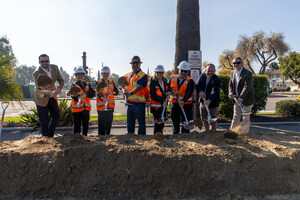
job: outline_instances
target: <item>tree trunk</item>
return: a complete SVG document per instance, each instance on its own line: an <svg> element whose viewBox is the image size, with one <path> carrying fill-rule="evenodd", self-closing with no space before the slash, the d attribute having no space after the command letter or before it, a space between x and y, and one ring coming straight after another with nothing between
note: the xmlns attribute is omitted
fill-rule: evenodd
<svg viewBox="0 0 300 200"><path fill-rule="evenodd" d="M176 44L175 61L174 66L175 64L175 74L178 74L178 70L177 67L180 62L184 60L188 61L188 50L200 50L200 31L199 8L199 0L177 0L177 10L176 33Z"/></svg>

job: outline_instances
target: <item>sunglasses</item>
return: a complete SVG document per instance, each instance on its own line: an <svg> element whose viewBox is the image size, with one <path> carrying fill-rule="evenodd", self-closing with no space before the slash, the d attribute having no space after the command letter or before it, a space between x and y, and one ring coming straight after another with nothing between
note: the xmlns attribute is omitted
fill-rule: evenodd
<svg viewBox="0 0 300 200"><path fill-rule="evenodd" d="M43 63L48 63L49 61L50 60L46 60L42 61L39 62Z"/></svg>
<svg viewBox="0 0 300 200"><path fill-rule="evenodd" d="M140 63L138 61L134 61L133 63L132 61L132 65L136 64L136 65Z"/></svg>
<svg viewBox="0 0 300 200"><path fill-rule="evenodd" d="M236 64L241 64L241 62L233 62L234 66Z"/></svg>
<svg viewBox="0 0 300 200"><path fill-rule="evenodd" d="M181 72L186 73L188 73L188 70L181 70Z"/></svg>

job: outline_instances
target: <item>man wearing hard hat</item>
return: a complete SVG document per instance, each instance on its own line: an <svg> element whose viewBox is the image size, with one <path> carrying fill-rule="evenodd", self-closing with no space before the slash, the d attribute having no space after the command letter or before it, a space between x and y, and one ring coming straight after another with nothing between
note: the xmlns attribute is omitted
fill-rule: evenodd
<svg viewBox="0 0 300 200"><path fill-rule="evenodd" d="M101 74L102 78L99 82L103 82L107 85L101 92L97 92L97 102L98 122L98 134L101 135L110 135L113 119L113 114L115 106L115 95L118 95L119 92L115 85L115 83L111 80L109 80L110 73L110 69L108 66L104 66L101 70Z"/></svg>
<svg viewBox="0 0 300 200"><path fill-rule="evenodd" d="M81 123L83 127L82 134L83 135L87 136L89 124L90 115L91 107L91 103L90 98L93 98L95 95L95 90L91 88L90 84L85 82L84 80L86 73L84 69L80 67L75 70L75 74L76 82L71 85L80 88L80 92L77 93L77 95L72 96L72 102L73 124L73 130L74 134L79 133L80 135L81 129Z"/></svg>
<svg viewBox="0 0 300 200"><path fill-rule="evenodd" d="M171 104L170 108L171 108L172 130L173 134L178 134L180 131L180 116L184 119L182 111L182 109L184 110L189 121L192 119L193 98L194 94L194 82L192 78L188 75L191 68L190 67L188 62L187 61L183 61L178 65L179 71L179 75L175 75L169 80L169 84L171 89L172 94L171 97ZM188 130L183 127L182 126L181 133L189 133L189 130Z"/></svg>
<svg viewBox="0 0 300 200"><path fill-rule="evenodd" d="M149 79L146 73L143 72L140 67L142 63L140 57L138 56L134 56L131 61L130 63L132 66L132 72L129 73L126 77L127 80L129 84L128 89L127 97L128 101L127 112L127 126L128 134L134 134L135 130L135 120L137 119L139 124L138 133L140 135L145 135L146 133L145 116L145 105L149 95L148 82Z"/></svg>
<svg viewBox="0 0 300 200"><path fill-rule="evenodd" d="M45 54L42 54L38 57L40 66L37 70L33 72L33 76L35 81L35 88L33 94L33 100L37 107L38 116L39 118L42 135L43 136L53 137L55 130L59 117L59 111L57 99L57 95L64 86L64 80L61 75L61 74L57 65L50 64L49 56ZM54 96L48 96L40 97L38 94L38 87L37 80L39 76L44 74L52 79L51 88L52 92L56 90L55 84L57 80L59 84L59 90L52 95ZM50 121L49 118L49 111L50 113Z"/></svg>

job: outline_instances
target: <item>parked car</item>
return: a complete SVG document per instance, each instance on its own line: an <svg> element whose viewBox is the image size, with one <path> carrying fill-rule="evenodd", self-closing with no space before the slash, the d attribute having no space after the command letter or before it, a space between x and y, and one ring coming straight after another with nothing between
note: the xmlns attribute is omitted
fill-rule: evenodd
<svg viewBox="0 0 300 200"><path fill-rule="evenodd" d="M273 86L273 90L274 92L279 91L290 91L291 90L290 86L284 85L286 84L278 83L276 81L274 88Z"/></svg>

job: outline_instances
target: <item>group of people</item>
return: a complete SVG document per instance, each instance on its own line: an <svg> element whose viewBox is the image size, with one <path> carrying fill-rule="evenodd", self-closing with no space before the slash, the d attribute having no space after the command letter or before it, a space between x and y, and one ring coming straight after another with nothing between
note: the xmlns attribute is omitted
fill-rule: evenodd
<svg viewBox="0 0 300 200"><path fill-rule="evenodd" d="M193 80L189 75L191 69L187 61L183 61L178 65L179 75L173 75L169 81L164 76L165 71L163 66L159 65L155 68L153 77L149 80L149 76L141 70L141 66L142 62L139 56L134 56L131 60L132 71L126 75L127 85L123 86L124 96L126 100L125 104L127 108L127 131L129 135L135 133L135 122L138 121L138 135L146 135L145 111L147 104L150 103L150 111L153 115L154 121L154 133L163 132L168 102L170 102L170 109L172 124L172 134L187 133L191 131L184 126L180 127L181 120L185 121L185 116L188 121L192 120L193 106L195 102L194 93L195 86L200 102L200 115L206 131L217 131L217 122L212 120L207 120L208 115L216 118L220 101L220 94L221 80L215 73L217 68L212 64L208 64L203 72L195 84ZM72 86L80 89L78 93L72 96L73 130L74 133L81 133L81 126L83 135L87 135L89 126L90 112L92 108L90 99L96 97L96 101L98 116L98 135L110 135L113 119L113 114L115 106L115 95L118 95L119 91L115 84L110 78L110 67L104 66L101 70L101 82L105 82L105 87L98 91L91 87L89 83L85 81L86 73L83 68L77 68L74 73L76 80ZM53 137L59 116L59 110L57 100L57 96L55 92L51 95L38 95L39 88L37 79L40 74L44 74L48 76L52 79L51 90L59 93L60 89L64 87L64 81L57 66L50 64L49 55L43 54L38 57L40 66L33 74L36 85L33 95L33 99L36 104L41 130L43 136ZM235 70L232 71L229 84L229 92L228 97L235 100L234 109L234 114L230 129L237 132L248 133L250 124L250 115L245 113L250 113L252 107L255 102L255 94L252 81L252 73L243 67L242 59L238 57L232 60ZM57 91L55 86L56 80L59 84Z"/></svg>

